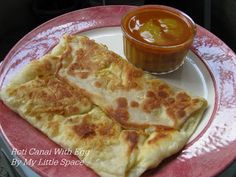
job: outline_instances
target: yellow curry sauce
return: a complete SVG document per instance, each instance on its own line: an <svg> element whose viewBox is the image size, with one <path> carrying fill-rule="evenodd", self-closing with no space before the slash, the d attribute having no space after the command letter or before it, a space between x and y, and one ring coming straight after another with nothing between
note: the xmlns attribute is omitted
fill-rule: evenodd
<svg viewBox="0 0 236 177"><path fill-rule="evenodd" d="M132 10L122 17L121 26L123 33L123 37L124 53L127 59L134 65L145 70L150 72L161 73L171 72L179 68L184 62L185 57L191 46L193 42L194 37L196 33L196 26L192 19L182 12L176 9L167 6L155 5L149 5L136 8Z"/></svg>
<svg viewBox="0 0 236 177"><path fill-rule="evenodd" d="M178 16L172 13L164 11L146 11L146 12L134 14L136 15L132 17L127 24L128 33L135 38L140 41L150 44L161 46L177 45L182 43L186 41L189 37L191 34L191 30L188 24L182 19Z"/></svg>

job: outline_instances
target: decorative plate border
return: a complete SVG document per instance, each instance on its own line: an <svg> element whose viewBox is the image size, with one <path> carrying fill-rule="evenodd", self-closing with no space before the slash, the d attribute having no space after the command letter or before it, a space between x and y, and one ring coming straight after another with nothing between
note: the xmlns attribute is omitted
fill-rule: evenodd
<svg viewBox="0 0 236 177"><path fill-rule="evenodd" d="M198 25L197 34L192 49L203 61L211 73L216 91L216 95L217 99L212 119L202 133L180 153L168 163L166 163L164 168L161 166L156 169L148 171L144 176L180 176L189 176L193 177L202 176L213 176L220 172L236 158L236 127L236 74L235 70L236 66L236 54L218 38L203 28ZM119 26L121 17L127 11L136 7L130 6L100 6L76 11L61 16L51 20L43 24L29 33L15 45L6 57L0 68L0 87L6 84L11 74L16 72L32 59L40 58L56 44L61 36L66 33L75 33L101 27L114 26ZM11 111L0 101L0 114L1 132L4 136L12 148L24 149L26 143L28 148L35 147L38 149L47 149L60 147L45 136L22 119L18 115ZM83 165L79 166L60 167L54 166L40 166L36 165L31 168L43 176L63 176L63 177L76 175L85 176L97 176L90 169ZM51 155L46 158L60 160L64 158L68 160L78 160L75 156L60 156ZM40 156L27 154L25 155L20 155L21 159L33 159L38 160L46 156Z"/></svg>

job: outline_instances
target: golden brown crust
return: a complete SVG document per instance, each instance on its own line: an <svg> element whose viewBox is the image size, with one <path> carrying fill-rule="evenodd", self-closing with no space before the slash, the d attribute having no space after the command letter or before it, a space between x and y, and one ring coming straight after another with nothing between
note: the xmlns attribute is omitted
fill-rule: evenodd
<svg viewBox="0 0 236 177"><path fill-rule="evenodd" d="M5 90L1 92L1 97L7 105L21 115L34 126L46 134L55 142L75 152L77 148L91 151L86 157L81 156L77 154L80 159L83 159L86 164L97 172L100 176L128 177L141 175L145 170L156 166L165 158L173 154L181 149L187 141L194 128L192 124L185 126L182 131L181 126L189 119L196 124L199 117L205 108L206 104L202 98L194 98L185 92L178 92L162 81L145 73L141 70L134 67L115 53L108 51L106 47L98 44L86 37L68 36L63 39L63 43L55 48L50 54L37 61L32 62L26 70L19 75L20 81L14 81Z"/></svg>
<svg viewBox="0 0 236 177"><path fill-rule="evenodd" d="M129 145L129 151L127 152L131 153L136 147L137 149L138 139L139 135L138 134L136 131L127 131L126 134L126 141L128 141Z"/></svg>
<svg viewBox="0 0 236 177"><path fill-rule="evenodd" d="M120 97L116 99L118 108L127 108L128 104L127 99L124 97Z"/></svg>
<svg viewBox="0 0 236 177"><path fill-rule="evenodd" d="M120 124L125 126L127 121L129 118L129 114L127 109L126 108L122 108L118 107L114 110L111 108L109 108L106 110L109 116L115 120L120 123Z"/></svg>
<svg viewBox="0 0 236 177"><path fill-rule="evenodd" d="M134 108L138 108L139 107L139 103L135 101L131 101L130 106Z"/></svg>
<svg viewBox="0 0 236 177"><path fill-rule="evenodd" d="M94 103L99 105L109 116L124 126L135 127L140 123L139 127L143 127L155 125L163 125L176 128L180 128L186 119L197 110L201 108L202 103L193 104L191 100L196 98L191 98L190 95L185 92L177 92L166 83L156 78L145 73L141 70L133 66L113 52L108 50L105 46L97 44L96 42L85 37L68 36L69 39L65 38L66 43L76 55L67 68L63 67L59 73L60 76L67 79L72 82L76 79L76 85L82 89L86 90L86 94ZM141 112L142 112L142 117L151 117L146 122L141 119L137 122L136 113L129 108L135 108ZM143 99L131 98L129 92L144 94L138 96ZM166 113L162 115L157 114L158 110ZM95 87L101 91L99 92L95 91L91 86ZM107 98L111 93L114 100ZM165 124L164 119L168 119ZM75 46L73 43L79 43ZM126 99L121 99L120 97L124 97ZM83 81L83 85L79 83ZM203 100L199 100L199 102L203 102Z"/></svg>
<svg viewBox="0 0 236 177"><path fill-rule="evenodd" d="M76 133L79 137L83 139L84 138L90 138L96 136L96 130L95 132L96 126L94 124L90 124L85 121L87 119L84 119L84 120L81 124L77 125L74 126L74 129Z"/></svg>
<svg viewBox="0 0 236 177"><path fill-rule="evenodd" d="M31 115L37 115L41 113L57 114L64 115L71 115L80 113L85 111L81 109L82 105L89 110L91 107L91 102L86 98L75 88L63 82L57 78L53 76L47 76L45 77L37 78L34 80L30 81L15 88L10 88L7 90L10 96L14 96L19 102L27 100L29 103L27 113ZM77 104L79 100L81 105ZM37 105L37 107L34 106Z"/></svg>

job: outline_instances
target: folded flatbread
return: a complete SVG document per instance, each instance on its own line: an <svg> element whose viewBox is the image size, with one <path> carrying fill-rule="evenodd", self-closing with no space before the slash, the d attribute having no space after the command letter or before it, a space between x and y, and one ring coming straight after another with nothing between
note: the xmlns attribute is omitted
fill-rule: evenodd
<svg viewBox="0 0 236 177"><path fill-rule="evenodd" d="M99 175L105 177L134 177L139 176L148 169L156 167L161 161L182 149L197 126L207 106L207 102L204 98L194 97L182 90L178 89L163 81L135 67L113 52L108 50L106 46L97 43L84 36L70 35L62 38L57 46L50 52L41 58L30 63L5 87L0 92L1 98L6 105L35 127L47 135L50 139L66 149L71 149L74 153L78 149L89 150L86 155L77 155L82 161Z"/></svg>

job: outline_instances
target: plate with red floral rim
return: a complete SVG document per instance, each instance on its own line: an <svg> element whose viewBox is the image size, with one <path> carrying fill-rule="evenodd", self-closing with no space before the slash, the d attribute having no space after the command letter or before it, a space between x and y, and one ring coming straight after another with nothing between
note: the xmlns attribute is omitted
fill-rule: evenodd
<svg viewBox="0 0 236 177"><path fill-rule="evenodd" d="M183 66L176 71L169 74L157 76L173 85L187 90L194 95L203 97L207 99L209 104L207 109L200 124L186 146L177 154L167 159L157 168L148 171L142 176L180 176L189 176L193 177L202 176L212 176L217 174L229 165L236 157L236 72L236 56L233 51L218 38L204 28L197 26L197 33L192 46L186 58ZM98 6L68 13L46 22L29 33L24 37L13 47L4 60L0 68L0 88L4 87L14 75L19 70L32 60L39 58L48 52L58 43L60 38L65 34L74 34L85 35L98 42L107 45L109 49L114 51L124 57L123 49L122 34L120 27L121 18L123 14L135 7L133 6ZM10 110L0 101L0 117L1 133L9 144L11 148L15 148L19 150L26 150L26 153L19 153L18 156L25 162L30 159L38 163L33 164L27 163L32 169L42 176L58 177L86 176L97 176L94 172L83 164L79 163L77 157L68 153L59 155L53 152L61 148L44 135L18 116L18 115ZM49 163L42 164L42 159ZM39 153L40 151L49 153L47 154ZM54 161L63 162L58 164Z"/></svg>

